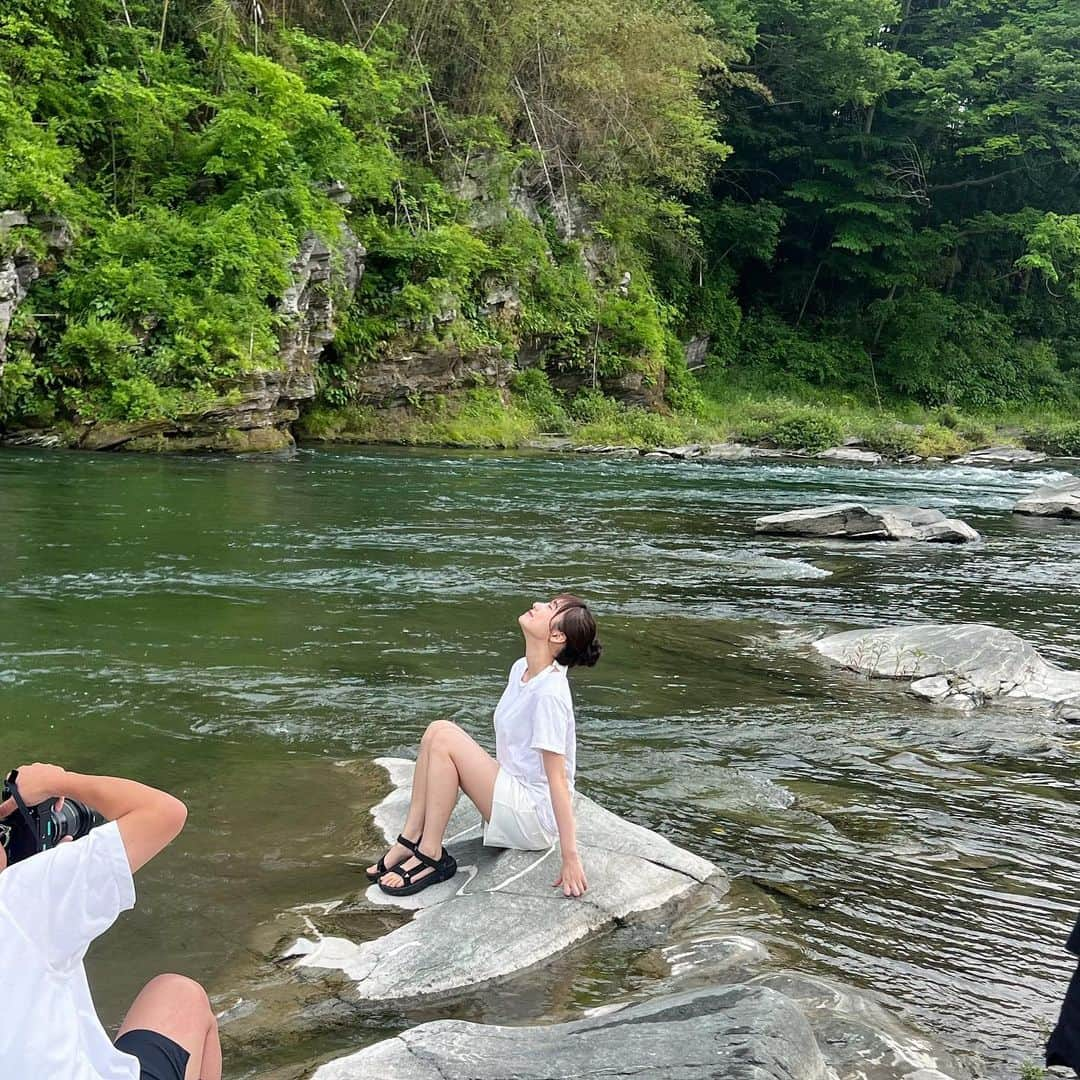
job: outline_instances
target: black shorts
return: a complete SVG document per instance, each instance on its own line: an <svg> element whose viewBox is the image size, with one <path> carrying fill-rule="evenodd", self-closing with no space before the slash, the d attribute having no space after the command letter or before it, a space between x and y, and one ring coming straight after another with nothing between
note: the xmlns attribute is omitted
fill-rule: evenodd
<svg viewBox="0 0 1080 1080"><path fill-rule="evenodd" d="M140 1080L183 1080L190 1056L189 1052L172 1040L161 1034L150 1030L134 1029L120 1036L115 1043L117 1049L138 1059L141 1067Z"/></svg>

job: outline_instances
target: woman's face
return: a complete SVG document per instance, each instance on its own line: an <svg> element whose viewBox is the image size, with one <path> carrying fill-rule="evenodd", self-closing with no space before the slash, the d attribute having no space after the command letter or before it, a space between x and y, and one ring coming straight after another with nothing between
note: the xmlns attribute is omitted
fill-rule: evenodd
<svg viewBox="0 0 1080 1080"><path fill-rule="evenodd" d="M537 601L525 612L518 619L519 625L527 638L540 641L545 641L552 639L560 642L566 639L555 623L560 610L560 605L557 600L553 599L545 602Z"/></svg>

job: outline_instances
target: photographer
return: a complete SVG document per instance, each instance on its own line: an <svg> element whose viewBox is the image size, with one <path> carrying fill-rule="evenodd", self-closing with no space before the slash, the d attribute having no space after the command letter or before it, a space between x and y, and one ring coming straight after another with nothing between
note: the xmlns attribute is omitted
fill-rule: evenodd
<svg viewBox="0 0 1080 1080"><path fill-rule="evenodd" d="M136 902L132 875L163 849L183 830L187 812L183 803L168 794L130 780L75 774L53 765L33 764L19 768L12 778L22 806L13 795L0 805L0 975L4 982L4 1007L0 1012L0 1072L11 1080L220 1080L222 1064L216 1021L206 994L197 983L178 975L160 975L144 987L127 1013L114 1046L101 1026L92 1002L82 961L90 943ZM108 821L77 839L70 838L9 865L9 850L15 850L13 821L21 828L27 806L62 809L67 798L94 808Z"/></svg>

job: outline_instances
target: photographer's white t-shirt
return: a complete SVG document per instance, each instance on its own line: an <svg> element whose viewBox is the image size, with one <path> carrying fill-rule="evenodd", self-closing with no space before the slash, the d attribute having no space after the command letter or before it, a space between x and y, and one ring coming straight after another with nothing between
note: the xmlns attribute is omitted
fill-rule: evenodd
<svg viewBox="0 0 1080 1080"><path fill-rule="evenodd" d="M7 1080L139 1080L140 1066L136 1058L117 1051L100 1023L90 995L83 960L90 943L111 926L120 913L135 906L134 881L118 826L112 822L93 830L88 836L26 859L0 872L0 976L4 985L0 1013L0 1074Z"/></svg>
<svg viewBox="0 0 1080 1080"><path fill-rule="evenodd" d="M564 755L568 786L573 794L576 764L575 716L566 668L556 662L526 682L521 681L527 670L527 659L523 657L512 666L507 685L495 710L496 756L498 763L527 789L542 825L550 833L557 833L549 786L540 751L546 750Z"/></svg>

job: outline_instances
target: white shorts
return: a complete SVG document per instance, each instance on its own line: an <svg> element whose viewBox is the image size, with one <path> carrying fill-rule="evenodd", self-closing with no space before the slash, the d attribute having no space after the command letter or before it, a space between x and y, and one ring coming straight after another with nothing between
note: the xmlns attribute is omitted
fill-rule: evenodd
<svg viewBox="0 0 1080 1080"><path fill-rule="evenodd" d="M493 792L491 816L484 829L483 843L487 846L525 850L542 850L552 847L558 837L549 833L541 822L530 794L521 782L500 767Z"/></svg>

